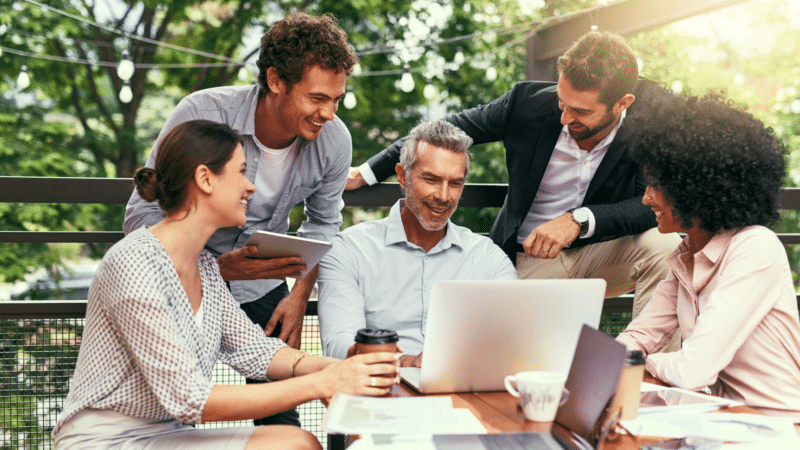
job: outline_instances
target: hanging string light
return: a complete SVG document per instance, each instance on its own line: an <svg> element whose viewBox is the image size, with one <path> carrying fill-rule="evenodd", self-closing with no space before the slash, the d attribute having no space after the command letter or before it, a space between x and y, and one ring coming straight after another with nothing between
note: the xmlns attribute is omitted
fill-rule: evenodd
<svg viewBox="0 0 800 450"><path fill-rule="evenodd" d="M673 93L678 94L682 92L683 90L683 84L681 80L677 79L672 83L671 89Z"/></svg>
<svg viewBox="0 0 800 450"><path fill-rule="evenodd" d="M458 65L462 65L465 61L465 56L461 49L461 47L460 46L454 56L453 62Z"/></svg>
<svg viewBox="0 0 800 450"><path fill-rule="evenodd" d="M424 97L429 100L430 100L434 99L437 95L439 90L435 87L430 79L428 79L424 88L423 93Z"/></svg>
<svg viewBox="0 0 800 450"><path fill-rule="evenodd" d="M792 112L796 114L800 114L800 97L798 97L791 103L790 108Z"/></svg>
<svg viewBox="0 0 800 450"><path fill-rule="evenodd" d="M240 68L238 72L237 77L240 81L246 81L251 78L250 77L250 72L247 67L244 66Z"/></svg>
<svg viewBox="0 0 800 450"><path fill-rule="evenodd" d="M19 74L16 82L19 89L25 89L29 87L30 83L30 75L29 77L27 66L23 65Z"/></svg>
<svg viewBox="0 0 800 450"><path fill-rule="evenodd" d="M491 82L496 80L498 76L498 74L497 70L493 67L489 67L486 72L486 79Z"/></svg>
<svg viewBox="0 0 800 450"><path fill-rule="evenodd" d="M347 91L343 100L343 105L348 109L353 109L357 104L357 100L354 94L352 86L348 86Z"/></svg>
<svg viewBox="0 0 800 450"><path fill-rule="evenodd" d="M126 79L122 88L119 93L119 100L123 103L130 103L133 97L132 91L130 85L130 81Z"/></svg>
<svg viewBox="0 0 800 450"><path fill-rule="evenodd" d="M132 60L130 55L127 50L122 52L122 58L117 68L117 74L121 80L126 81L130 80L134 72L135 68Z"/></svg>
<svg viewBox="0 0 800 450"><path fill-rule="evenodd" d="M413 91L415 87L415 83L409 66L405 65L403 70L403 74L400 81L400 89L404 92L409 93Z"/></svg>

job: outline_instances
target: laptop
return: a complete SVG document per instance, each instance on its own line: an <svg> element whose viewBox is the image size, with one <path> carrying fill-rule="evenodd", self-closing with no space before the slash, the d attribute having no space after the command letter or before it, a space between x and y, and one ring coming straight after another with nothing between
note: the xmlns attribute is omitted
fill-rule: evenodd
<svg viewBox="0 0 800 450"><path fill-rule="evenodd" d="M548 449L557 450L600 449L602 445L608 424L615 424L615 418L606 416L606 409L615 393L617 384L627 354L626 347L604 333L584 324L565 386L570 392L568 400L558 410L555 421L563 427L555 427L551 433L542 432L458 435L435 435L433 439L436 450L481 450Z"/></svg>
<svg viewBox="0 0 800 450"><path fill-rule="evenodd" d="M466 281L439 281L432 286L427 321L423 326L425 330L421 368L401 368L401 376L404 382L416 391L424 394L491 391L505 391L503 380L508 375L530 370L545 370L568 374L581 329L584 324L597 328L600 321L606 284L603 279L550 279L544 280Z"/></svg>

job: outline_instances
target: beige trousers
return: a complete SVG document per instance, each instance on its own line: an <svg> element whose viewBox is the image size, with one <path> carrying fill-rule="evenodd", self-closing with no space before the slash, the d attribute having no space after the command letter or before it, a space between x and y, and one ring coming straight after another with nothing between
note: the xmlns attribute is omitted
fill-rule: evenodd
<svg viewBox="0 0 800 450"><path fill-rule="evenodd" d="M676 249L682 239L675 233L661 234L655 227L642 233L571 249L564 249L553 259L532 258L523 253L517 253L516 269L519 279L601 278L607 281L606 298L611 298L634 291L633 318L637 317L647 302L658 283L666 277L670 270L665 258ZM677 332L672 341L663 351L673 351L680 348L680 336Z"/></svg>

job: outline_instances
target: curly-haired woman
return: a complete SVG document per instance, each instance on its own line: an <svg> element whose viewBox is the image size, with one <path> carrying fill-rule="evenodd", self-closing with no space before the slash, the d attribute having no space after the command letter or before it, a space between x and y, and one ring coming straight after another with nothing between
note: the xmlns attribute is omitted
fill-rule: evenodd
<svg viewBox="0 0 800 450"><path fill-rule="evenodd" d="M707 387L716 395L740 401L765 413L787 416L800 423L800 324L792 277L783 245L767 225L778 219L778 196L785 177L785 147L771 130L749 114L738 109L718 93L703 98L684 96L668 100L636 126L639 132L631 155L644 166L649 184L642 201L656 212L659 232L682 232L687 235L676 251L667 258L673 271L658 287L640 316L631 322L617 340L647 353L646 369L658 379L681 388L697 390ZM656 353L679 328L683 339L682 349L673 353Z"/></svg>

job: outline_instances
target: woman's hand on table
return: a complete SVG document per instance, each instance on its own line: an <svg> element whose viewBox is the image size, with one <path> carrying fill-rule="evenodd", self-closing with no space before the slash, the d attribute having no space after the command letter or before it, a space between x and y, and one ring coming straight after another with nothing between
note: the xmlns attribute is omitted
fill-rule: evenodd
<svg viewBox="0 0 800 450"><path fill-rule="evenodd" d="M386 352L371 353L351 356L346 359L328 366L319 373L326 377L325 390L323 398L328 399L337 393L346 393L360 395L378 396L388 394L394 385L399 383L399 363L397 354Z"/></svg>

